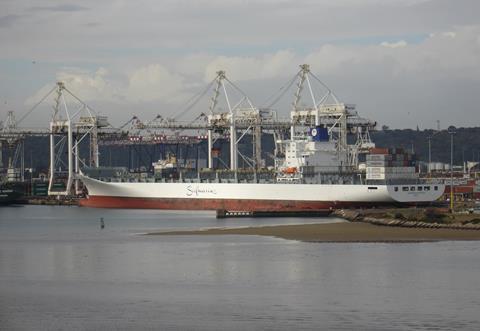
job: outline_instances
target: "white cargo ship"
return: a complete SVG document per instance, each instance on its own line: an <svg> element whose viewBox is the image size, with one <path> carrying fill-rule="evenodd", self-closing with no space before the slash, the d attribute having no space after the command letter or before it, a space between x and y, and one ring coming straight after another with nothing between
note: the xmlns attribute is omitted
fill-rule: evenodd
<svg viewBox="0 0 480 331"><path fill-rule="evenodd" d="M87 198L81 201L81 206L108 208L144 208L190 210L216 210L262 212L323 212L337 208L408 204L421 204L433 201L439 198L443 192L443 185L437 184L376 185L346 184L293 184L277 183L273 184L229 183L163 183L135 182L129 183L105 182L83 176L82 180L87 187L89 192Z"/></svg>
<svg viewBox="0 0 480 331"><path fill-rule="evenodd" d="M95 179L82 174L80 178L88 189L88 197L80 201L82 206L110 208L148 208L190 210L217 210L259 212L323 212L338 208L407 204L424 204L434 201L440 197L444 191L444 184L426 181L419 178L411 155L399 149L395 150L369 147L364 154L365 162L357 162L357 166L348 165L348 155L338 150L337 142L330 140L328 129L318 126L304 137L278 142L284 152L278 152L275 168L268 171L229 170L225 171L206 170L192 176L177 168L175 159L162 161L155 164L158 170L163 176L129 182L112 180L108 181Z"/></svg>
<svg viewBox="0 0 480 331"><path fill-rule="evenodd" d="M89 191L86 198L81 201L81 206L111 208L148 208L190 210L217 210L247 212L291 213L300 212L324 212L339 208L407 204L426 204L437 200L444 191L444 184L419 178L412 155L402 150L376 148L369 135L368 128L372 128L372 122L359 117L354 106L338 102L328 104L315 102L313 107L300 109L298 92L290 116L288 135L275 135L275 146L274 165L267 170L258 159L260 142L257 140L265 126L272 128L275 123L270 113L256 109L252 106L246 109L231 109L226 113L214 113L212 106L207 125L208 149L207 169L196 169L195 173L177 166L175 158L159 161L155 165L160 175L155 178L146 178L134 181L122 179L99 180L82 173L79 177ZM222 124L221 133L228 132L230 145L230 170L220 170L213 167L215 132L217 123ZM248 128L243 131L242 136L251 128L254 145L250 169L238 169L237 132L242 128ZM308 66L302 66L301 84L308 79ZM354 143L346 143L353 132L358 137ZM222 79L223 72L219 72L219 87Z"/></svg>

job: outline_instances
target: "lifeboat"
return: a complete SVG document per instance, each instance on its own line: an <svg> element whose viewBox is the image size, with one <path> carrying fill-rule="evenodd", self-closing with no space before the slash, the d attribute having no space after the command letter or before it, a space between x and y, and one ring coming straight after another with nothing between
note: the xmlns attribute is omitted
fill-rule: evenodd
<svg viewBox="0 0 480 331"><path fill-rule="evenodd" d="M289 174L293 174L297 173L297 167L287 167L289 168L285 168L283 171L283 173Z"/></svg>

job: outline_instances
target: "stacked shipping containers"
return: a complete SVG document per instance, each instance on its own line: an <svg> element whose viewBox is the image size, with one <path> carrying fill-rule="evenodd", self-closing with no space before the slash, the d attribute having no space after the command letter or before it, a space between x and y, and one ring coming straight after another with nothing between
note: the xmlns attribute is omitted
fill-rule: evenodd
<svg viewBox="0 0 480 331"><path fill-rule="evenodd" d="M384 148L372 148L366 158L366 180L377 180L400 179L411 178L416 177L415 160L414 155L410 154L399 148L394 148L390 149Z"/></svg>

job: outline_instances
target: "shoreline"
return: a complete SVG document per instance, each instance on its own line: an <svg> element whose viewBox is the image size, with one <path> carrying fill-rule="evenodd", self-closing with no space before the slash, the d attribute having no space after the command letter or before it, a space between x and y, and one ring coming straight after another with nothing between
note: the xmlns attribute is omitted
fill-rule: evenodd
<svg viewBox="0 0 480 331"><path fill-rule="evenodd" d="M330 243L404 243L427 242L450 241L463 241L480 240L480 231L475 231L463 229L443 229L421 228L393 227L383 226L360 222L350 222L346 221L341 223L285 225L254 227L222 229L211 228L213 229L200 230L157 232L153 232L145 234L146 235L258 235L305 242Z"/></svg>

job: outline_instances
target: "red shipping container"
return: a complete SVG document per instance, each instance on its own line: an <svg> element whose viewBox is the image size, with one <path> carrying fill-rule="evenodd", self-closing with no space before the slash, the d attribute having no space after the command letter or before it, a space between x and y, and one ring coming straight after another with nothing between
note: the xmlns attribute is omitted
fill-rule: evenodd
<svg viewBox="0 0 480 331"><path fill-rule="evenodd" d="M388 148L381 148L375 147L370 149L370 154L389 154Z"/></svg>

